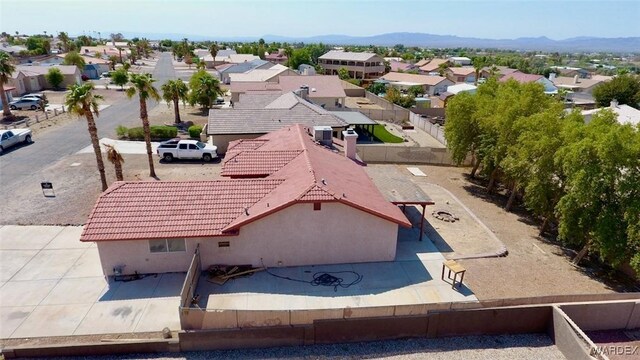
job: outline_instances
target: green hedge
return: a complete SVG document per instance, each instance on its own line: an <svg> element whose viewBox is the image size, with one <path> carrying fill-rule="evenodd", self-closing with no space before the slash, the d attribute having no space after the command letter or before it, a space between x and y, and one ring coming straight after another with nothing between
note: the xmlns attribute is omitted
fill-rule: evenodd
<svg viewBox="0 0 640 360"><path fill-rule="evenodd" d="M188 128L188 131L191 138L195 138L199 139L202 131L202 126L197 125L193 125Z"/></svg>
<svg viewBox="0 0 640 360"><path fill-rule="evenodd" d="M150 129L151 140L165 140L177 137L177 128L169 126L151 126ZM134 128L129 128L127 131L127 138L130 140L144 140L144 133L142 127L138 127Z"/></svg>

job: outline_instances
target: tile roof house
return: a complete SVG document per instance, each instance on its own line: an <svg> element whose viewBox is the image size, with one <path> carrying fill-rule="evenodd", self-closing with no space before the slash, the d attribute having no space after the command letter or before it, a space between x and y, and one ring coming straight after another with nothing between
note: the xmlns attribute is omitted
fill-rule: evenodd
<svg viewBox="0 0 640 360"><path fill-rule="evenodd" d="M211 137L214 144L220 153L225 153L230 142L234 140L248 138L255 138L284 127L299 124L310 127L317 126L327 126L333 129L334 137L338 137L341 131L348 126L346 122L322 108L291 92L280 94L272 92L268 92L261 94L241 94L238 103L234 103L234 108L226 109L210 109L207 128L207 135Z"/></svg>
<svg viewBox="0 0 640 360"><path fill-rule="evenodd" d="M266 91L272 91L279 94L298 90L303 87L308 87L308 99L315 104L327 109L342 108L345 102L346 94L342 82L338 76L318 75L294 76L281 74L275 78L275 82L260 82L256 81L250 82L231 82L231 99L235 104L239 104L240 94L251 93L263 93Z"/></svg>
<svg viewBox="0 0 640 360"><path fill-rule="evenodd" d="M438 73L440 65L449 63L449 60L445 59L431 59L425 64L420 66L419 69L420 72L426 74L434 73Z"/></svg>
<svg viewBox="0 0 640 360"><path fill-rule="evenodd" d="M288 59L286 55L283 51L279 51L267 55L265 56L265 60L278 64L282 64L283 65L287 63Z"/></svg>
<svg viewBox="0 0 640 360"><path fill-rule="evenodd" d="M472 67L450 67L445 70L445 74L447 78L456 83L475 83L475 69Z"/></svg>
<svg viewBox="0 0 640 360"><path fill-rule="evenodd" d="M82 83L81 74L80 70L76 66L68 65L51 65L47 66L41 65L17 65L15 70L9 79L9 85L15 88L12 92L12 96L19 96L26 93L36 92L45 89L51 89L52 87L47 81L45 76L51 68L56 68L60 70L63 75L63 81L60 85L61 89L73 84L78 84Z"/></svg>
<svg viewBox="0 0 640 360"><path fill-rule="evenodd" d="M343 68L347 69L351 78L363 79L376 78L384 74L385 70L384 62L383 58L374 53L362 52L350 52L331 50L318 58L318 65L324 69L325 75L338 75L339 69Z"/></svg>
<svg viewBox="0 0 640 360"><path fill-rule="evenodd" d="M556 76L552 73L549 78L549 79L556 87L574 92L588 93L592 93L593 89L597 86L608 80L600 79L602 78L580 78L577 74L572 77L560 76Z"/></svg>
<svg viewBox="0 0 640 360"><path fill-rule="evenodd" d="M640 126L640 110L634 108L628 105L624 104L619 104L616 100L612 100L609 107L593 109L591 110L585 110L581 112L584 118L586 123L590 122L593 115L605 109L610 109L617 117L617 121L621 124L629 124L633 126Z"/></svg>
<svg viewBox="0 0 640 360"><path fill-rule="evenodd" d="M511 80L517 81L521 83L537 82L543 85L545 93L550 94L557 94L558 89L550 80L541 75L532 74L528 74L518 71L516 71L501 77L499 81L504 82Z"/></svg>
<svg viewBox="0 0 640 360"><path fill-rule="evenodd" d="M385 81L390 85L402 89L407 89L412 86L421 86L423 89L425 94L432 96L446 91L447 86L453 85L454 82L444 77L438 76L423 75L394 72L390 72L379 78Z"/></svg>
<svg viewBox="0 0 640 360"><path fill-rule="evenodd" d="M221 82L225 84L230 84L230 74L235 73L245 73L254 69L267 69L271 68L275 66L275 64L269 62L258 58L253 60L245 62L234 64L227 66L217 67L220 77Z"/></svg>
<svg viewBox="0 0 640 360"><path fill-rule="evenodd" d="M408 63L397 61L390 61L390 65L391 69L392 72L405 71L403 72L410 71L416 69L417 69L416 65Z"/></svg>
<svg viewBox="0 0 640 360"><path fill-rule="evenodd" d="M277 64L267 69L252 69L246 72L242 73L229 73L229 79L231 84L239 82L277 82L279 77L284 75L293 76L298 76L297 72L294 71L283 65Z"/></svg>
<svg viewBox="0 0 640 360"><path fill-rule="evenodd" d="M81 234L81 241L96 243L105 277L116 274L186 272L195 249L199 249L203 268L216 264L251 264L255 266L287 266L382 261L392 261L395 257L398 226L411 227L410 223L397 206L385 199L359 164L344 156L314 141L307 128L299 124L286 127L258 138L234 141L222 166L222 175L231 179L205 181L155 182L116 182L99 197Z"/></svg>

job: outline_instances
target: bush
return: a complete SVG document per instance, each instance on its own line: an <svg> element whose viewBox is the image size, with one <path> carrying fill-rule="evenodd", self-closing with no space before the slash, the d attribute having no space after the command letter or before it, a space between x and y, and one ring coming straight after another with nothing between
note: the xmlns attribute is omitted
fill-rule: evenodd
<svg viewBox="0 0 640 360"><path fill-rule="evenodd" d="M127 132L127 136L129 140L144 140L144 133L142 127L138 127L134 128L129 128Z"/></svg>
<svg viewBox="0 0 640 360"><path fill-rule="evenodd" d="M202 126L196 125L192 126L191 125L188 129L189 134L191 138L198 138L199 140L202 130Z"/></svg>
<svg viewBox="0 0 640 360"><path fill-rule="evenodd" d="M127 136L128 134L128 128L122 125L118 125L116 128L116 132L118 137L121 138L123 138Z"/></svg>
<svg viewBox="0 0 640 360"><path fill-rule="evenodd" d="M85 75L81 75L82 82L83 81L88 81L89 79L89 77Z"/></svg>

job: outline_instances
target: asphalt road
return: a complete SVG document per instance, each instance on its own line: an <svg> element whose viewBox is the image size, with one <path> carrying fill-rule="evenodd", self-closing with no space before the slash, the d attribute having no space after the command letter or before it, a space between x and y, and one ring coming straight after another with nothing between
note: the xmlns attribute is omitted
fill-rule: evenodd
<svg viewBox="0 0 640 360"><path fill-rule="evenodd" d="M24 146L7 152L0 157L0 184L5 191L22 182L28 177L41 171L65 156L73 154L91 144L85 120L67 124L33 139L34 143L28 146ZM113 104L102 112L96 121L99 137L115 137L115 127L119 125L131 126L140 124L139 115L139 103L135 97L132 99ZM153 73L153 78L157 81L153 84L158 88L168 80L176 78L170 53L161 53ZM157 102L149 101L147 105L149 110L157 106Z"/></svg>

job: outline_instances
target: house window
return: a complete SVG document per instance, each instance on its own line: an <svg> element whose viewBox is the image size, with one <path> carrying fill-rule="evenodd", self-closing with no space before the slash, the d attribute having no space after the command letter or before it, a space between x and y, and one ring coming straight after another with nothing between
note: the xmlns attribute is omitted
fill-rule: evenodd
<svg viewBox="0 0 640 360"><path fill-rule="evenodd" d="M225 247L230 247L230 242L228 241L222 241L218 242L218 247L222 248Z"/></svg>
<svg viewBox="0 0 640 360"><path fill-rule="evenodd" d="M186 251L185 239L160 239L158 240L149 240L149 248L151 253L181 252Z"/></svg>
<svg viewBox="0 0 640 360"><path fill-rule="evenodd" d="M321 209L321 203L319 202L314 202L314 211L320 211Z"/></svg>

